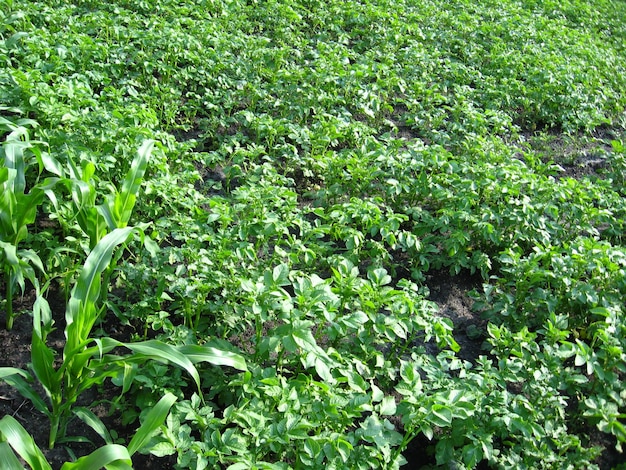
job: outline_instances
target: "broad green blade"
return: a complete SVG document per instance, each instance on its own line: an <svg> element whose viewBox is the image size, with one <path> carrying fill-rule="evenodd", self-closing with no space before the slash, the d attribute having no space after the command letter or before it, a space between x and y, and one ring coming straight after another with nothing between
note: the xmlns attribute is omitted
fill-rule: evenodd
<svg viewBox="0 0 626 470"><path fill-rule="evenodd" d="M0 462L2 462L2 468L6 470L24 470L24 468L7 442L0 442Z"/></svg>
<svg viewBox="0 0 626 470"><path fill-rule="evenodd" d="M167 363L172 363L182 368L192 377L200 392L200 379L198 371L191 360L179 348L157 340L153 340L131 343L123 343L111 338L100 338L98 349L94 347L75 355L76 359L86 357L92 357L98 351L105 353L110 351L116 346L121 346L131 350L132 354L123 357L124 361L131 363L135 363L142 364L147 359L151 359ZM103 361L113 361L118 362L122 357L115 356L104 356ZM207 360L208 356L201 356L201 360ZM233 361L234 364L241 365L241 362Z"/></svg>
<svg viewBox="0 0 626 470"><path fill-rule="evenodd" d="M33 305L33 334L38 335L45 343L46 336L52 329L53 322L52 317L52 312L48 301L39 293Z"/></svg>
<svg viewBox="0 0 626 470"><path fill-rule="evenodd" d="M138 150L136 155L126 176L122 186L122 190L119 196L119 200L116 196L116 205L121 216L120 224L121 222L125 227L129 220L143 179L154 144L154 140L145 140Z"/></svg>
<svg viewBox="0 0 626 470"><path fill-rule="evenodd" d="M129 349L136 354L165 362L170 362L175 364L184 369L194 379L199 391L201 387L199 373L189 358L183 354L175 347L157 340L149 340L149 341L130 343L123 343L123 346ZM131 361L134 354L129 357Z"/></svg>
<svg viewBox="0 0 626 470"><path fill-rule="evenodd" d="M108 430L103 422L92 411L87 408L83 407L77 407L72 410L72 413L94 430L105 442L107 444L112 444L113 440Z"/></svg>
<svg viewBox="0 0 626 470"><path fill-rule="evenodd" d="M167 393L148 413L144 421L131 440L128 446L128 451L131 456L136 452L143 447L145 443L149 440L152 435L164 422L172 406L177 399L173 394Z"/></svg>
<svg viewBox="0 0 626 470"><path fill-rule="evenodd" d="M42 152L40 156L41 162L47 171L59 177L64 177L64 172L62 166L59 161L46 152Z"/></svg>
<svg viewBox="0 0 626 470"><path fill-rule="evenodd" d="M20 423L11 416L7 415L0 420L0 434L14 450L30 466L32 470L52 470L44 455L35 443L31 435L24 429Z"/></svg>
<svg viewBox="0 0 626 470"><path fill-rule="evenodd" d="M121 393L123 394L129 391L135 377L137 369L134 365L129 363L125 363L124 365L123 380L122 385L123 383L122 391Z"/></svg>
<svg viewBox="0 0 626 470"><path fill-rule="evenodd" d="M117 461L110 463L104 467L107 470L133 470L132 464L129 465L129 464L124 461Z"/></svg>
<svg viewBox="0 0 626 470"><path fill-rule="evenodd" d="M94 248L86 260L78 280L72 291L66 313L66 328L65 332L67 340L65 351L75 350L78 345L87 339L97 318L98 310L94 307L100 295L101 283L101 274L108 266L111 260L113 251L117 246L125 242L134 228L127 227L120 229L116 229L102 238Z"/></svg>
<svg viewBox="0 0 626 470"><path fill-rule="evenodd" d="M154 140L146 140L139 149L123 182L121 191L117 192L106 197L105 203L98 207L99 212L106 221L110 230L118 228L126 227L130 219L145 172L147 168L148 160L154 145Z"/></svg>
<svg viewBox="0 0 626 470"><path fill-rule="evenodd" d="M85 208L93 207L95 203L96 192L94 187L90 183L77 179L67 180L71 182L71 189L72 199L78 211L81 211Z"/></svg>
<svg viewBox="0 0 626 470"><path fill-rule="evenodd" d="M42 399L30 384L33 380L32 376L25 371L19 369L7 367L0 368L0 379L17 389L18 392L24 397L30 400L35 408L46 415L50 414L47 403Z"/></svg>
<svg viewBox="0 0 626 470"><path fill-rule="evenodd" d="M19 264L19 259L17 255L17 251L15 246L9 243L4 242L0 240L0 250L2 250L4 259L8 265L14 265L14 266Z"/></svg>
<svg viewBox="0 0 626 470"><path fill-rule="evenodd" d="M34 188L27 194L17 196L14 216L17 232L14 242L16 245L27 236L27 225L32 224L36 218L38 208L42 203L45 195L43 191L38 188Z"/></svg>
<svg viewBox="0 0 626 470"><path fill-rule="evenodd" d="M45 274L45 270L42 262L39 256L34 251L29 249L19 250L19 254L21 258L29 262L29 264L34 266L40 270L40 272Z"/></svg>
<svg viewBox="0 0 626 470"><path fill-rule="evenodd" d="M17 140L8 140L3 145L5 159L4 163L7 168L15 169L17 173L13 186L13 190L15 193L22 194L25 192L25 169L26 167L24 155L24 149L31 147L30 143Z"/></svg>
<svg viewBox="0 0 626 470"><path fill-rule="evenodd" d="M239 354L229 351L227 351L210 346L190 345L186 345L178 348L179 351L186 356L193 362L208 362L217 366L227 366L235 368L242 371L247 371L247 365L244 357Z"/></svg>
<svg viewBox="0 0 626 470"><path fill-rule="evenodd" d="M119 196L117 193L114 195L110 195L106 196L104 204L97 206L97 210L99 215L105 222L109 230L113 230L116 228L125 226L125 224L121 224L119 221L121 217L120 215L116 213L116 204L115 202Z"/></svg>
<svg viewBox="0 0 626 470"><path fill-rule="evenodd" d="M15 215L17 203L16 194L13 189L13 185L16 177L16 170L0 166L0 241L9 242L14 242L17 230L17 224L15 219Z"/></svg>
<svg viewBox="0 0 626 470"><path fill-rule="evenodd" d="M21 376L26 379L31 380L32 380L32 378L29 373L21 369L10 367L1 367L0 370L0 379L4 379L5 378L13 375L17 375Z"/></svg>
<svg viewBox="0 0 626 470"><path fill-rule="evenodd" d="M32 333L31 354L32 367L38 380L45 389L49 396L56 396L62 393L61 386L61 377L54 368L54 353L36 333Z"/></svg>
<svg viewBox="0 0 626 470"><path fill-rule="evenodd" d="M88 455L80 458L74 462L66 462L61 468L61 470L99 470L112 464L120 463L129 467L116 465L115 468L131 468L132 462L127 449L123 446L115 444L107 444Z"/></svg>

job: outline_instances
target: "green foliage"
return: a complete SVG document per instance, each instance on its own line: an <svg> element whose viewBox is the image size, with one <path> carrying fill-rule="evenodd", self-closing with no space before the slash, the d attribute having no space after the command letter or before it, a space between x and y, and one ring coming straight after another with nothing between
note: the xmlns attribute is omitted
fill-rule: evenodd
<svg viewBox="0 0 626 470"><path fill-rule="evenodd" d="M234 354L221 351L215 348L200 347L187 351L182 351L163 342L153 341L122 343L111 338L90 338L91 332L98 317L102 274L111 262L114 248L126 241L133 232L133 228L118 228L102 238L86 260L68 303L65 319L65 342L61 365L56 367L54 363L54 349L46 344L46 338L52 326L47 315L35 315L31 350L33 377L30 373L18 369L2 368L0 372L6 382L16 387L26 398L30 399L36 409L48 416L51 425L49 443L51 449L59 438L65 438L67 425L73 407L80 395L86 390L110 377L124 376L124 392L132 379L125 364L140 364L150 360L172 363L180 367L190 375L200 390L200 378L194 362L207 362L245 369L245 361ZM124 356L107 354L120 345L131 350L132 354ZM35 379L44 388L49 404L39 395L31 384Z"/></svg>
<svg viewBox="0 0 626 470"><path fill-rule="evenodd" d="M54 186L55 180L51 178L38 182L44 167L56 174L58 163L38 147L43 143L30 141L28 129L22 125L36 125L34 121L26 119L18 119L15 123L5 118L0 118L0 129L10 132L6 137L0 150L0 188L3 194L0 203L0 261L2 265L6 290L5 306L6 316L6 329L11 330L14 321L13 302L15 289L18 285L23 293L25 289L25 280L29 280L39 292L39 282L33 267L37 267L43 273L44 269L40 258L36 252L30 249L22 249L17 247L28 235L28 227L36 220L38 207L43 203L44 192ZM30 183L27 190L27 179Z"/></svg>
<svg viewBox="0 0 626 470"><path fill-rule="evenodd" d="M257 0L72 2L0 0L0 260L7 328L11 328L16 292L35 291L30 369L2 368L0 374L51 420L50 444L67 441L66 424L72 415L86 422L105 440L105 447L65 467L81 468L106 457L111 468L126 468L135 451L176 456L177 468L398 468L406 463L402 454L419 440L431 465L467 468L596 468L599 450L588 437L590 429L613 436L620 452L625 441L625 194L626 8L622 1L353 1ZM429 298L429 281L446 273L483 280L473 294L475 312L487 321L470 327L489 355L474 357L454 325ZM123 391L114 403L129 424L139 417L148 429L123 449L79 397L108 378ZM17 454L31 465L47 466L19 425L4 418L0 455L13 466ZM47 339L63 312L53 312L45 298L57 289L65 291L65 342L61 353ZM102 329L118 321L133 334L123 343Z"/></svg>
<svg viewBox="0 0 626 470"><path fill-rule="evenodd" d="M145 420L137 430L127 447L109 442L88 455L80 458L74 462L67 462L61 466L62 470L84 470L105 468L111 470L131 469L131 456L140 450L155 431L165 420L170 409L176 400L173 395L167 394L148 412ZM0 422L0 440L2 448L3 463L8 470L24 468L14 454L17 453L33 469L47 470L52 468L32 438L16 419L10 416L5 416Z"/></svg>

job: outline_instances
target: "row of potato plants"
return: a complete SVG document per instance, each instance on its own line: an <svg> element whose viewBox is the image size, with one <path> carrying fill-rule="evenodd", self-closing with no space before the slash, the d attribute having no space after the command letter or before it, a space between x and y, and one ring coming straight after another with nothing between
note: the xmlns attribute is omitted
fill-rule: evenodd
<svg viewBox="0 0 626 470"><path fill-rule="evenodd" d="M176 2L161 0L110 3L3 0L0 35L2 135L2 257L7 327L16 290L34 287L32 370L2 369L2 379L18 388L51 422L49 446L68 441L68 419L76 415L102 435L105 446L66 468L87 468L107 456L107 468L128 468L136 451L175 457L177 468L396 468L407 462L402 454L419 440L431 465L474 468L483 462L494 468L596 468L601 449L585 435L594 427L611 436L619 450L624 440L624 336L624 106L624 26L609 2L421 2L381 0L377 2L239 1ZM453 274L478 274L485 284L473 294L486 320L484 354L471 361L461 359L453 325L428 298L427 275L442 268ZM591 131L602 124L622 131L599 155L606 170L594 178L565 177L556 152L546 156L534 151L532 133L538 130ZM141 420L135 439L119 443L89 409L74 406L79 395L109 379L122 390L115 404L127 425ZM15 421L0 422L0 452L17 468L11 447L31 466L46 468L45 458ZM53 287L65 291L65 348L57 354L45 341L53 325L45 293ZM124 345L93 328L105 318L134 326L137 335ZM42 228L36 218L51 218L53 229ZM33 380L44 387L44 398L33 391Z"/></svg>

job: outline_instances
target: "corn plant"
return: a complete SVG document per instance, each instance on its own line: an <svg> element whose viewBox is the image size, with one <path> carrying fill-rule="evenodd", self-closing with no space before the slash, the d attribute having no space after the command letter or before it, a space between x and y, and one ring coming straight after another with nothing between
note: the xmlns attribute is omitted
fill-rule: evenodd
<svg viewBox="0 0 626 470"><path fill-rule="evenodd" d="M58 182L67 189L71 196L71 202L69 207L59 202L56 195L51 190L46 191L52 202L56 211L55 217L65 226L75 221L80 229L87 237L90 251L109 232L117 228L122 228L128 225L154 145L154 140L145 140L138 150L125 177L120 190L112 184L108 185L111 190L102 204L96 204L98 194L94 163L85 159L78 164L68 155L67 168L60 172L63 176ZM108 284L108 279L117 266L116 256L102 275L104 284ZM149 238L144 239L146 248L153 253L157 249Z"/></svg>
<svg viewBox="0 0 626 470"><path fill-rule="evenodd" d="M145 140L138 150L125 177L120 190L111 184L111 194L107 195L103 204L96 204L97 196L97 188L94 181L95 167L93 162L86 160L77 165L72 158L68 158L68 177L62 180L71 193L72 205L70 219L75 219L83 232L89 239L89 246L92 250L103 236L115 228L122 228L128 225L136 200L154 145L154 140ZM58 211L60 205L55 204ZM62 217L66 214L58 214Z"/></svg>
<svg viewBox="0 0 626 470"><path fill-rule="evenodd" d="M172 363L187 371L200 390L200 377L194 363L203 361L218 365L227 365L242 370L246 369L245 360L237 354L210 347L201 347L181 349L156 340L133 343L122 343L110 337L98 338L90 337L92 329L100 314L101 306L98 302L101 291L102 273L109 267L115 247L124 243L137 229L127 227L116 229L101 239L87 259L72 292L66 311L65 342L61 364L56 368L54 350L46 344L46 337L51 324L43 319L48 317L35 309L31 356L33 375L27 371L11 368L0 368L0 376L8 383L16 387L22 395L29 399L37 410L45 414L50 420L49 447L53 447L59 438L65 438L67 423L72 414L72 408L79 396L94 385L100 384L108 377L123 377L123 392L129 388L132 376L128 365L145 363L150 360ZM130 348L131 354L123 355L108 354L117 347ZM44 388L48 401L38 394L33 384L36 380Z"/></svg>
<svg viewBox="0 0 626 470"><path fill-rule="evenodd" d="M163 423L176 399L174 395L168 393L149 411L144 421L138 429L127 446L113 443L109 438L107 443L90 454L80 458L73 462L67 462L60 468L64 470L82 470L106 468L108 470L125 470L132 469L131 460L133 454L143 447L157 428ZM32 469L51 470L52 468L31 436L15 418L7 415L0 420L0 456L5 470L17 470L23 468L16 455L22 458Z"/></svg>
<svg viewBox="0 0 626 470"><path fill-rule="evenodd" d="M27 190L27 179L31 177L29 169L36 167L38 171L36 176L38 180L44 167L56 173L58 165L55 160L37 147L37 142L30 141L27 128L0 117L0 129L7 129L11 131L0 149L0 240L0 262L4 276L6 289L5 301L6 325L7 330L12 329L14 319L13 302L16 287L20 287L23 293L26 279L38 290L39 284L33 266L44 272L40 257L32 250L17 247L28 235L28 226L35 221L38 207L43 201L45 193L54 184L55 179L50 178L37 183ZM18 120L20 124L33 124L32 120Z"/></svg>

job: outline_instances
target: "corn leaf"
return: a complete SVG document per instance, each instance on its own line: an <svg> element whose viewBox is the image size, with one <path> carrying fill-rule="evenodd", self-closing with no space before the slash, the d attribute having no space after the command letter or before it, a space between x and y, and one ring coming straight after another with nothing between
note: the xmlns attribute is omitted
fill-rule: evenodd
<svg viewBox="0 0 626 470"><path fill-rule="evenodd" d="M0 420L0 434L13 449L33 470L51 470L51 467L40 449L36 445L31 435L24 429L20 423L11 416L7 415Z"/></svg>
<svg viewBox="0 0 626 470"><path fill-rule="evenodd" d="M27 236L27 225L32 224L35 220L38 208L44 200L44 192L37 188L33 188L28 194L20 194L16 201L14 216L16 231L14 242L16 245Z"/></svg>
<svg viewBox="0 0 626 470"><path fill-rule="evenodd" d="M126 241L133 229L128 227L115 230L103 237L94 248L88 257L71 295L66 312L66 341L65 352L74 350L87 339L97 318L97 310L95 306L100 294L101 284L101 274L108 266L111 260L113 251L116 247Z"/></svg>
<svg viewBox="0 0 626 470"><path fill-rule="evenodd" d="M154 141L150 140L146 140L138 150L137 154L134 159L122 185L121 191L107 197L105 204L98 206L98 210L105 220L110 230L126 227L130 219L143 178L147 168L148 160L154 145Z"/></svg>
<svg viewBox="0 0 626 470"><path fill-rule="evenodd" d="M242 371L247 371L247 365L244 357L239 354L229 351L227 351L210 346L190 345L185 345L178 348L180 352L190 359L193 363L200 362L207 362L217 366L227 366L235 368Z"/></svg>
<svg viewBox="0 0 626 470"><path fill-rule="evenodd" d="M113 440L108 430L102 420L95 415L90 409L83 407L77 407L72 410L73 414L90 427L104 440L106 444L112 444Z"/></svg>
<svg viewBox="0 0 626 470"><path fill-rule="evenodd" d="M42 295L38 295L33 305L33 334L37 335L45 342L47 334L51 331L53 323L51 308L47 300Z"/></svg>
<svg viewBox="0 0 626 470"><path fill-rule="evenodd" d="M55 396L61 393L61 377L54 368L54 356L53 352L37 334L33 332L31 346L31 360L33 370L39 381L46 391L49 396Z"/></svg>
<svg viewBox="0 0 626 470"><path fill-rule="evenodd" d="M0 378L9 385L13 387L24 397L30 400L35 408L39 411L47 415L50 414L47 403L42 399L30 384L33 380L32 376L24 370L8 367L2 367L0 370Z"/></svg>
<svg viewBox="0 0 626 470"><path fill-rule="evenodd" d="M13 183L13 189L14 193L24 194L26 185L25 176L25 171L26 165L24 155L24 149L31 147L30 143L17 140L8 140L3 144L4 162L5 166L16 170L16 177Z"/></svg>
<svg viewBox="0 0 626 470"><path fill-rule="evenodd" d="M12 242L16 231L16 222L14 219L14 214L17 203L13 189L13 185L16 175L16 171L10 168L0 167L0 188L1 192L0 199L0 241Z"/></svg>
<svg viewBox="0 0 626 470"><path fill-rule="evenodd" d="M99 470L104 467L106 468L112 464L120 463L125 464L121 467L118 464L110 468L132 468L131 465L132 464L128 450L123 446L116 444L107 444L88 455L80 458L74 462L66 462L61 468L61 470Z"/></svg>
<svg viewBox="0 0 626 470"><path fill-rule="evenodd" d="M17 256L17 251L15 246L9 243L4 242L0 240L0 250L2 250L4 259L6 264L14 266L19 264L19 259Z"/></svg>
<svg viewBox="0 0 626 470"><path fill-rule="evenodd" d="M119 196L119 201L116 201L116 206L118 206L121 216L120 222L125 227L129 220L143 179L154 144L154 140L145 140L138 150L137 154L132 163L129 171L126 176L122 186L122 190Z"/></svg>
<svg viewBox="0 0 626 470"><path fill-rule="evenodd" d="M165 343L155 340L132 343L121 343L119 344L129 349L134 353L127 359L132 360L141 360L148 358L164 362L170 362L184 369L194 380L199 390L201 386L199 374L192 361L175 347Z"/></svg>
<svg viewBox="0 0 626 470"><path fill-rule="evenodd" d="M177 399L175 395L168 393L159 400L159 401L148 413L144 421L131 440L128 446L128 451L131 456L136 452L143 447L145 443L149 440L152 435L164 422L172 406Z"/></svg>
<svg viewBox="0 0 626 470"><path fill-rule="evenodd" d="M0 460L3 464L3 469L10 470L23 470L24 468L7 442L0 442Z"/></svg>

